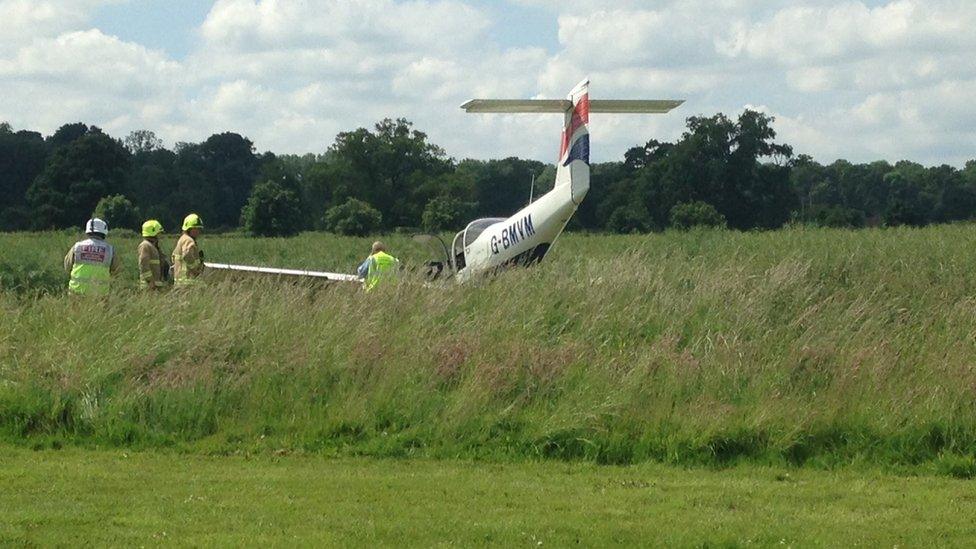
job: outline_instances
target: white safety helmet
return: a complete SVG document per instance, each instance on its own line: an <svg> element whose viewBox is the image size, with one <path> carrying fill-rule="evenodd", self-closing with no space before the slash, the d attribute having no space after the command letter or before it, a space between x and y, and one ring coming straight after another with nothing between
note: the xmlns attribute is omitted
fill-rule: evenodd
<svg viewBox="0 0 976 549"><path fill-rule="evenodd" d="M108 227L107 223L103 220L98 218L93 218L88 220L85 227L85 234L100 234L104 236L108 234Z"/></svg>

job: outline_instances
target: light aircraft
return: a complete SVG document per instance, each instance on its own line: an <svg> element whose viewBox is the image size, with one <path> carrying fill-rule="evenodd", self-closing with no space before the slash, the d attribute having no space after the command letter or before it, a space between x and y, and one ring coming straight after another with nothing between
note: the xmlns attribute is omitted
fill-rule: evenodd
<svg viewBox="0 0 976 549"><path fill-rule="evenodd" d="M584 80L573 88L565 100L534 99L522 100L474 99L460 105L467 113L557 113L565 115L554 187L549 191L508 218L484 218L473 221L455 236L449 251L445 243L446 262L429 262L434 277L445 270L459 282L464 282L477 275L516 265L529 265L543 259L584 198L590 187L589 151L589 113L623 114L628 113L666 113L682 104L684 100L590 100L588 92L589 80ZM337 281L358 281L357 276L346 274L207 263L208 268L313 277Z"/></svg>

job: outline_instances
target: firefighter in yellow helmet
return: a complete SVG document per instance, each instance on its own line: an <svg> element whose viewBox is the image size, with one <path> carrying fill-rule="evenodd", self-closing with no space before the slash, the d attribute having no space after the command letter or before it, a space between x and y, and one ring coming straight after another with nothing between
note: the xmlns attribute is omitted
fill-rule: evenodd
<svg viewBox="0 0 976 549"><path fill-rule="evenodd" d="M71 247L64 259L64 269L70 273L69 291L77 295L108 295L111 277L117 274L121 267L121 262L115 252L114 247L105 240L108 232L108 224L100 218L92 218L86 223L85 231L88 238L78 242Z"/></svg>
<svg viewBox="0 0 976 549"><path fill-rule="evenodd" d="M385 245L381 241L377 241L372 244L371 249L372 253L358 268L359 277L363 279L363 287L365 291L369 292L379 284L383 283L395 276L399 264L399 260L391 255L387 254Z"/></svg>
<svg viewBox="0 0 976 549"><path fill-rule="evenodd" d="M184 219L182 227L183 232L172 253L174 283L175 287L186 287L200 283L197 279L202 273L204 269L203 253L196 241L203 227L203 222L197 214L191 213Z"/></svg>
<svg viewBox="0 0 976 549"><path fill-rule="evenodd" d="M138 248L139 284L141 289L158 290L165 288L169 274L169 262L159 248L158 238L164 231L163 227L159 221L152 219L145 222L142 226L142 233L143 239Z"/></svg>

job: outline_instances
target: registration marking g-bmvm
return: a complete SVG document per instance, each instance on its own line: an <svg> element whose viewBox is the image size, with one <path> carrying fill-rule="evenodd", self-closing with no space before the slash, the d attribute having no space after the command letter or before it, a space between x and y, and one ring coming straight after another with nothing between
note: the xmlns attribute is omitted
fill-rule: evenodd
<svg viewBox="0 0 976 549"><path fill-rule="evenodd" d="M501 250L506 250L515 245L524 239L533 236L535 232L531 214L528 214L511 225L504 227L500 235L492 235L490 242L490 247L493 254L498 254Z"/></svg>

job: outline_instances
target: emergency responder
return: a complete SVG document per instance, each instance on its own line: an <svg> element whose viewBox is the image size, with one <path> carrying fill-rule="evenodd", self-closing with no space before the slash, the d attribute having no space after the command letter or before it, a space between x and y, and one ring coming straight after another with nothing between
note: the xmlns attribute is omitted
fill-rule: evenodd
<svg viewBox="0 0 976 549"><path fill-rule="evenodd" d="M142 226L142 233L143 239L138 248L139 285L141 289L158 290L165 288L169 277L169 262L159 248L158 238L164 231L163 227L158 220L152 219L146 221Z"/></svg>
<svg viewBox="0 0 976 549"><path fill-rule="evenodd" d="M203 222L197 214L191 213L185 217L182 227L183 232L172 253L173 265L173 275L175 287L186 287L199 283L198 278L204 270L204 255L196 241L203 227Z"/></svg>
<svg viewBox="0 0 976 549"><path fill-rule="evenodd" d="M88 238L78 242L71 247L64 259L64 270L70 273L69 291L78 295L108 295L111 277L117 274L121 267L121 263L112 245L105 241L108 231L108 224L100 218L94 218L87 221L85 228L85 232Z"/></svg>
<svg viewBox="0 0 976 549"><path fill-rule="evenodd" d="M386 247L382 242L377 241L372 244L372 253L358 268L358 276L363 279L363 289L368 292L384 281L393 277L399 265L398 259L386 253Z"/></svg>

